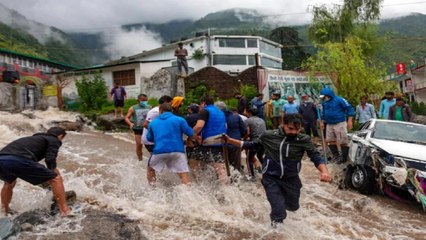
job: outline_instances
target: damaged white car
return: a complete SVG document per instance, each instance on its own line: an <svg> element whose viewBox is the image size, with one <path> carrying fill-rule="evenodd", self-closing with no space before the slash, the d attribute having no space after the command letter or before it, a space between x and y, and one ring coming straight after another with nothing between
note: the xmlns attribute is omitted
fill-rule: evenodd
<svg viewBox="0 0 426 240"><path fill-rule="evenodd" d="M426 209L426 126L414 123L388 120L371 119L362 126L360 130L350 135L349 164L346 169L344 183L346 186L355 188L360 192L366 194L372 193L378 191L398 200L401 194L412 197L422 204L423 208Z"/></svg>

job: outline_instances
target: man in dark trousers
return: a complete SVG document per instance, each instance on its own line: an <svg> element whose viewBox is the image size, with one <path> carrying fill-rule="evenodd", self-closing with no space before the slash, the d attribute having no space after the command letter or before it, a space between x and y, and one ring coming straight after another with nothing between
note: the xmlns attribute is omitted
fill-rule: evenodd
<svg viewBox="0 0 426 240"><path fill-rule="evenodd" d="M9 207L12 197L14 188L16 184L16 179L19 178L34 185L38 185L47 182L51 185L53 194L57 202L62 217L68 215L71 211L66 202L66 197L62 178L57 167L56 159L59 149L66 134L64 129L57 127L52 127L45 133L38 133L28 137L21 138L10 143L0 150L0 179L5 182L1 191L1 197L2 207L6 214L11 212ZM38 162L45 158L46 168Z"/></svg>
<svg viewBox="0 0 426 240"><path fill-rule="evenodd" d="M282 223L287 215L285 210L295 211L300 207L299 201L302 185L299 174L301 163L305 151L320 173L320 181L331 182L332 179L324 162L311 140L307 135L300 133L302 122L300 115L296 114L285 114L282 125L278 129L266 131L260 138L254 141L242 141L224 136L224 141L239 147L251 149L253 148L264 149L265 153L263 164L263 171L262 184L266 192L267 198L271 206L271 210L270 217L272 226L275 227L278 223Z"/></svg>
<svg viewBox="0 0 426 240"><path fill-rule="evenodd" d="M112 98L114 102L114 117L117 118L117 109L121 110L120 111L120 115L123 119L124 118L123 111L124 103L126 99L127 95L125 90L124 87L120 86L119 83L114 83L114 88L111 89L110 94L110 98Z"/></svg>
<svg viewBox="0 0 426 240"><path fill-rule="evenodd" d="M175 56L177 57L178 71L180 76L187 76L188 74L188 65L186 57L188 56L188 52L186 48L183 47L183 43L181 41L179 44L178 42L178 47L175 51ZM185 71L185 75L182 74L182 67L183 67Z"/></svg>
<svg viewBox="0 0 426 240"><path fill-rule="evenodd" d="M303 121L305 132L310 137L312 133L315 138L319 137L317 126L318 113L315 105L313 102L309 101L309 96L305 94L305 95L302 96L302 102L299 107L299 113L301 114Z"/></svg>
<svg viewBox="0 0 426 240"><path fill-rule="evenodd" d="M248 107L248 102L246 97L240 94L242 93L238 92L234 94L235 98L238 99L238 107L237 105L238 112L240 115L244 114L245 109L249 108Z"/></svg>
<svg viewBox="0 0 426 240"><path fill-rule="evenodd" d="M226 105L223 101L219 101L215 103L218 108L224 112L226 118L227 130L226 134L232 138L240 139L244 138L247 133L247 127L238 113L228 110ZM233 146L228 146L228 151L229 161L232 166L237 170L241 170L241 149L237 147Z"/></svg>

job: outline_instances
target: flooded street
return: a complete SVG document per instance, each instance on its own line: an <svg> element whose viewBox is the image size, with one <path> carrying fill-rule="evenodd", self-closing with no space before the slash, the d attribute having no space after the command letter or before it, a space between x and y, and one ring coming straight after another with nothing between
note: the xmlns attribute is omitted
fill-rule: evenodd
<svg viewBox="0 0 426 240"><path fill-rule="evenodd" d="M234 185L220 186L209 173L201 182L188 187L180 185L176 176L166 173L160 174L157 186L153 188L148 185L146 178L147 153L144 151L144 161L138 162L134 150L133 135L129 133L105 133L88 129L81 132L69 132L63 143L58 161L58 165L64 178L66 190L74 190L83 208L103 209L110 212L123 214L137 221L142 232L148 239L426 239L426 215L417 203L401 203L379 196L366 196L350 190L339 190L336 184L320 183L317 171L309 160L304 160L301 176L303 184L300 209L294 213L290 213L283 227L271 230L269 216L270 208L259 179L254 183L240 178ZM20 114L0 113L0 147L17 138L43 129L50 120L57 117L58 112L50 110L43 113L35 113L36 119L30 119ZM10 206L20 212L42 207L49 207L50 193L40 188L19 180ZM62 233L79 231L86 226L79 225L84 216L74 218L60 219L37 227L33 233L23 233L24 239L41 239L45 236L57 235L59 239ZM58 118L65 119L74 119L73 114L64 113ZM341 170L329 164L330 171L335 174Z"/></svg>

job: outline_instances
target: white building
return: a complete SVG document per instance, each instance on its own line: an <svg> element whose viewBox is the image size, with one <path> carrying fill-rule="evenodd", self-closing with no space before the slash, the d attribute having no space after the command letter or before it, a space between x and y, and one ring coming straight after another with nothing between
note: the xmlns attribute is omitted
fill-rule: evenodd
<svg viewBox="0 0 426 240"><path fill-rule="evenodd" d="M213 36L201 36L181 41L188 52L187 58L190 69L190 73L201 69L208 66L212 66L218 69L231 74L237 74L251 67L256 65L256 54L258 57L258 64L268 69L281 69L282 65L281 49L281 45L270 40L257 36L232 36L217 35ZM99 69L109 88L116 82L125 87L129 98L136 98L137 95L142 92L150 94L146 82L150 78L161 69L165 68L174 74L178 73L176 58L173 54L177 48L177 43L162 46L162 47L112 61L106 63L102 65L65 73L64 77L75 77L84 73L88 73ZM75 92L75 87L71 86L70 88L64 90L65 95L69 95Z"/></svg>
<svg viewBox="0 0 426 240"><path fill-rule="evenodd" d="M266 68L281 69L282 67L281 45L270 40L256 36L233 36L215 35L213 36L203 36L182 41L185 47L188 51L188 65L196 71L207 66L213 66L225 72L231 73L238 73L243 71L248 68L256 65L255 54L259 54L259 64ZM178 66L174 56L174 52L177 47L177 43L164 45L163 47L144 52L127 58L130 60L150 61L169 60L172 66ZM196 57L197 53L202 53L200 57Z"/></svg>

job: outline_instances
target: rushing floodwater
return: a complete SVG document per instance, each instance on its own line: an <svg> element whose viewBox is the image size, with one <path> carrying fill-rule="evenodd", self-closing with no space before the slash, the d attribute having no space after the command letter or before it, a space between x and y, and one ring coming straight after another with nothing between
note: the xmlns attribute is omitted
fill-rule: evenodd
<svg viewBox="0 0 426 240"><path fill-rule="evenodd" d="M120 213L137 220L144 235L151 239L347 239L426 239L426 215L416 203L406 204L393 201L380 196L365 196L352 191L339 190L336 184L319 183L318 172L308 160L304 160L301 176L303 184L300 210L294 213L289 213L284 225L277 229L270 229L269 213L270 208L259 180L254 183L241 179L235 184L228 186L221 186L215 182L213 177L207 173L203 181L190 187L180 185L177 176L162 172L156 188L149 187L146 178L147 153L144 151L144 161L138 162L134 152L133 137L130 133L104 133L92 130L87 130L80 132L70 132L65 139L59 155L58 164L64 178L66 190L73 190L77 192L79 202L85 207L99 208L116 213ZM0 113L0 148L15 139L49 127L48 122L54 120L75 120L75 115L49 110L45 112L35 112L36 119L30 119L20 114ZM18 181L11 207L20 212L42 207L48 207L51 194L41 188L33 186L22 181ZM84 216L70 219L60 219L37 227L33 234L35 240L38 236L58 234L69 231L79 231L83 226L78 224ZM331 172L337 173L338 169L329 165Z"/></svg>

